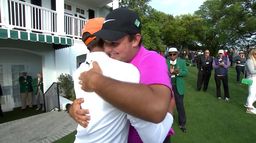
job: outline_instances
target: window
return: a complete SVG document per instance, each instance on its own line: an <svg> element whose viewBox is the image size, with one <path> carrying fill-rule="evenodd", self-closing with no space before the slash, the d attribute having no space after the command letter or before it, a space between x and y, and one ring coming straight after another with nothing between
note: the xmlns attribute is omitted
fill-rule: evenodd
<svg viewBox="0 0 256 143"><path fill-rule="evenodd" d="M67 4L64 4L64 9L67 10L72 11L72 6Z"/></svg>
<svg viewBox="0 0 256 143"><path fill-rule="evenodd" d="M81 14L85 15L84 14L85 12L82 8L81 10Z"/></svg>
<svg viewBox="0 0 256 143"><path fill-rule="evenodd" d="M90 9L88 9L88 15L89 19L94 18L95 18L95 14L94 10Z"/></svg>
<svg viewBox="0 0 256 143"><path fill-rule="evenodd" d="M76 7L76 12L83 15L85 14L85 11L83 9L77 8Z"/></svg>

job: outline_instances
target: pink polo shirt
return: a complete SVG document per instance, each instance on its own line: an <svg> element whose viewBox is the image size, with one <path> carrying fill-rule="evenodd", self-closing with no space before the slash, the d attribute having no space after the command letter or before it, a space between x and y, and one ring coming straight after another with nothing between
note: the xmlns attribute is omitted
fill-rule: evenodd
<svg viewBox="0 0 256 143"><path fill-rule="evenodd" d="M136 55L130 63L137 67L140 73L140 83L149 85L150 84L162 84L170 88L171 88L169 75L168 74L168 66L167 66L165 58L156 52L154 51L150 51L144 48L144 46L141 46L140 49Z"/></svg>
<svg viewBox="0 0 256 143"><path fill-rule="evenodd" d="M140 83L149 85L152 84L161 84L171 88L171 84L170 79L168 73L168 66L167 66L165 58L156 52L147 50L144 46L141 46L138 52L131 62L131 64L132 64L137 67L140 73ZM130 126L129 134L128 139L128 143L142 143L142 142L137 132L134 127Z"/></svg>

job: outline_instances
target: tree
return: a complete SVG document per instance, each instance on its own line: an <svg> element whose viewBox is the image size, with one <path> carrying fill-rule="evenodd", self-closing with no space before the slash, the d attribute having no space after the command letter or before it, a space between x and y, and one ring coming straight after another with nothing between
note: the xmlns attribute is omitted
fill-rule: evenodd
<svg viewBox="0 0 256 143"><path fill-rule="evenodd" d="M208 0L199 8L201 9L195 13L200 16L204 19L206 24L209 28L206 32L206 39L212 40L212 42L205 42L211 46L209 47L222 48L227 48L236 46L240 43L249 43L253 41L253 39L256 35L256 27L254 23L256 22L256 18L255 14L256 10L256 0L235 0L237 1L229 0Z"/></svg>
<svg viewBox="0 0 256 143"><path fill-rule="evenodd" d="M58 78L58 82L60 86L60 87L64 93L66 98L72 100L76 99L75 98L74 83L71 75L67 74L61 74Z"/></svg>
<svg viewBox="0 0 256 143"><path fill-rule="evenodd" d="M159 12L155 10L147 4L151 1L149 0L139 0L141 1L133 0L123 0L120 2L120 6L123 7L127 7L137 12L142 22L142 27L143 43L148 49L153 50L160 52L160 51L164 51L166 46L163 42L161 34L162 34L160 29L162 28L161 23L158 22L163 20L160 19L162 19L161 16L165 17L165 14L161 12Z"/></svg>
<svg viewBox="0 0 256 143"><path fill-rule="evenodd" d="M204 26L204 22L202 18L198 16L194 15L186 14L188 15L183 15L170 18L169 21L166 22L165 26L162 31L163 34L164 32L164 41L169 47L173 46L178 48L181 49L197 49L202 48L202 43L204 32L203 30Z"/></svg>

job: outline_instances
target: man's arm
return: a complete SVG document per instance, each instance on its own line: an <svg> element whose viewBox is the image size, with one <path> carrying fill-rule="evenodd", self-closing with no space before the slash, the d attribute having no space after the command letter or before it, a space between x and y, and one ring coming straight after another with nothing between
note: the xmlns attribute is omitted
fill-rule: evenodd
<svg viewBox="0 0 256 143"><path fill-rule="evenodd" d="M152 122L157 123L161 122L165 117L169 107L170 99L170 95L171 93L169 88L163 85L156 84L152 85L137 84L131 83L123 82L106 77L101 74L100 69L98 65L94 63L92 69L86 72L81 73L79 78L81 81L82 89L86 91L95 91L99 95L105 100L121 110L136 117Z"/></svg>

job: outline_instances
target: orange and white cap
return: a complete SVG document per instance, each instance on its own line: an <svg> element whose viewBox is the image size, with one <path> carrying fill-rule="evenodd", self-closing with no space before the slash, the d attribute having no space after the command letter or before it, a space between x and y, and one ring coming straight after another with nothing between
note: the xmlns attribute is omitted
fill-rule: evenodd
<svg viewBox="0 0 256 143"><path fill-rule="evenodd" d="M96 40L96 36L93 34L99 31L102 27L104 22L104 18L98 17L100 18L97 18L89 19L84 25L82 32L82 40L85 44L86 46L90 46L93 42L94 41Z"/></svg>

